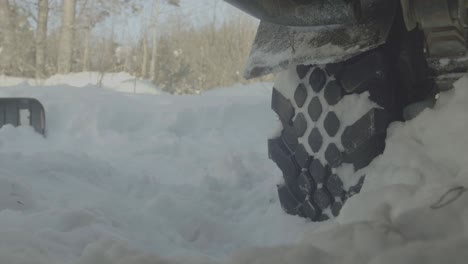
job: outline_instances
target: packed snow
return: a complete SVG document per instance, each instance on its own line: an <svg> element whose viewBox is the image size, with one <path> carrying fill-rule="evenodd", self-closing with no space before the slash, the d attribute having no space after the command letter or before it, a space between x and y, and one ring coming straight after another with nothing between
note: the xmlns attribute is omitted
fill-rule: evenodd
<svg viewBox="0 0 468 264"><path fill-rule="evenodd" d="M281 180L281 173L268 158L265 140L278 131L278 120L270 109L271 84L258 84L220 89L193 96L149 95L117 92L113 89L101 89L91 83L82 86L72 82L73 77L62 76L61 82L37 84L3 78L0 90L0 97L19 96L36 97L45 105L47 116L47 137L33 133L32 128L4 126L0 131L0 263L17 264L63 264L245 263L268 264L291 263L345 263L349 264L420 263L466 263L468 256L468 196L465 191L468 184L468 162L466 132L468 128L468 78L461 79L454 90L443 93L434 109L427 110L410 122L393 124L390 129L386 151L364 171L368 176L362 192L348 201L337 219L319 224L282 213L274 186Z"/></svg>

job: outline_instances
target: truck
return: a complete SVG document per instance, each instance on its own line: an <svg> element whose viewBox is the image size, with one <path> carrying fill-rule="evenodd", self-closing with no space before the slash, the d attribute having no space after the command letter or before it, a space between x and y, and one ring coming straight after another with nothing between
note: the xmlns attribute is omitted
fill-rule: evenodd
<svg viewBox="0 0 468 264"><path fill-rule="evenodd" d="M260 20L257 32L244 72L245 78L253 78L269 74L275 74L271 105L281 124L281 129L274 138L268 140L268 156L276 163L283 175L283 181L277 188L280 203L286 213L307 218L313 221L324 221L338 216L345 202L359 191L365 182L365 169L385 148L388 127L392 122L409 120L425 109L434 106L440 92L451 89L453 82L465 74L468 66L467 48L468 0L224 0Z"/></svg>

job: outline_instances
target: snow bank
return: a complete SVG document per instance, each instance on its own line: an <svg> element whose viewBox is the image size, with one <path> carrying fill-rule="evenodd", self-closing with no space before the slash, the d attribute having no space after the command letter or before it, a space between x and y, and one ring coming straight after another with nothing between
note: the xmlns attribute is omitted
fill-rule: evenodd
<svg viewBox="0 0 468 264"><path fill-rule="evenodd" d="M88 87L78 88L67 86L29 87L25 85L0 89L0 96L35 96L45 104L48 118L48 137L43 138L26 127L16 129L8 126L0 129L0 263L63 264L226 263L238 264L321 263L373 264L396 263L467 263L468 193L464 192L468 182L468 164L466 132L468 128L468 77L456 83L457 89L443 94L435 109L426 111L410 122L391 125L386 152L364 171L368 176L363 192L348 200L339 219L322 224L309 223L302 219L286 215L281 211L274 187L281 178L279 170L267 159L266 138L276 131L277 119L269 108L270 92L269 83L208 92L198 96L146 96L120 93Z"/></svg>
<svg viewBox="0 0 468 264"><path fill-rule="evenodd" d="M265 248L252 250L238 254L230 263L312 263L316 264L335 263L360 264L413 263L468 263L468 229L468 164L466 132L468 128L468 78L466 77L455 83L456 89L442 94L437 106L433 109L427 110L410 122L393 124L389 130L389 136L385 153L379 157L365 170L357 173L368 175L361 193L351 198L344 206L340 216L331 225L306 235L301 243L277 248Z"/></svg>
<svg viewBox="0 0 468 264"><path fill-rule="evenodd" d="M65 75L55 75L45 80L28 79L5 76L0 76L0 87L6 87L24 84L32 86L51 86L66 85L76 87L102 88L125 93L144 94L150 94L157 95L165 93L158 89L150 82L146 80L139 79L125 72L117 73L107 73L103 75L96 72L82 72L80 73L73 73Z"/></svg>
<svg viewBox="0 0 468 264"><path fill-rule="evenodd" d="M0 263L36 263L40 259L45 263L75 263L86 264L119 263L148 263L141 260L157 254L161 258L187 257L211 261L223 259L235 251L255 246L272 246L299 241L304 230L313 228L305 220L285 215L278 204L275 189L281 174L267 158L266 139L276 127L275 117L269 108L270 84L260 84L255 86L237 87L237 96L233 97L214 92L201 96L148 96L120 93L88 87L79 88L68 86L30 87L25 85L0 89L0 96L33 96L42 101L46 109L48 129L46 139L26 127L16 129L8 126L0 129L0 240ZM233 93L226 88L225 93Z"/></svg>
<svg viewBox="0 0 468 264"><path fill-rule="evenodd" d="M51 85L68 85L76 87L96 86L97 85L104 88L121 92L129 93L148 94L162 94L163 92L159 90L149 81L139 79L125 72L117 73L102 74L94 72L81 72L83 73L78 73L63 75L55 75L44 81L44 85L50 86Z"/></svg>

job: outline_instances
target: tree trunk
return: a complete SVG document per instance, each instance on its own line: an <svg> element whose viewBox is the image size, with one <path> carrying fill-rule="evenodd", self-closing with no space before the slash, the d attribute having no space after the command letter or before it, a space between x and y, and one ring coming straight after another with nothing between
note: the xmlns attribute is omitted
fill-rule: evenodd
<svg viewBox="0 0 468 264"><path fill-rule="evenodd" d="M74 34L74 25L76 4L76 0L63 0L62 7L62 12L61 27L59 45L57 68L59 73L64 74L71 72L72 67L72 63Z"/></svg>
<svg viewBox="0 0 468 264"><path fill-rule="evenodd" d="M11 25L12 27L12 12L10 4L8 0L0 0L0 24L1 22L0 31L2 37L3 35L3 43L1 43L1 47L4 48L4 46L9 46L13 39L13 33Z"/></svg>
<svg viewBox="0 0 468 264"><path fill-rule="evenodd" d="M0 34L3 38L3 40L0 44L0 74L4 74L9 72L13 61L15 49L14 47L15 41L15 33L14 20L12 12L12 9L8 0L0 0L0 21L1 25L0 30Z"/></svg>
<svg viewBox="0 0 468 264"><path fill-rule="evenodd" d="M49 5L48 0L39 0L38 3L37 29L36 34L36 78L45 78L45 61L46 49L47 27L48 17Z"/></svg>
<svg viewBox="0 0 468 264"><path fill-rule="evenodd" d="M150 70L150 76L152 81L155 81L156 76L156 72L157 52L157 43L158 23L159 9L160 5L159 0L155 0L154 13L153 29L152 36L152 54Z"/></svg>
<svg viewBox="0 0 468 264"><path fill-rule="evenodd" d="M142 50L143 48L142 59L141 72L141 76L143 79L147 78L147 74L148 58L148 35L147 30L145 30L142 43Z"/></svg>
<svg viewBox="0 0 468 264"><path fill-rule="evenodd" d="M90 48L91 30L91 26L88 26L85 30L84 50L83 55L83 66L82 70L87 73L90 69Z"/></svg>
<svg viewBox="0 0 468 264"><path fill-rule="evenodd" d="M2 23L2 27L0 29L2 30L2 34L5 27L4 26L8 21L10 10L10 5L8 0L0 0L0 22Z"/></svg>

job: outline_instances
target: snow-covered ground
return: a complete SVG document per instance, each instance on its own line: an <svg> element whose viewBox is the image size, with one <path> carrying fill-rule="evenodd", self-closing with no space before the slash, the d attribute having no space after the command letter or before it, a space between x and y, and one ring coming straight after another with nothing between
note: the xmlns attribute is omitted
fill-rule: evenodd
<svg viewBox="0 0 468 264"><path fill-rule="evenodd" d="M276 132L278 124L270 106L270 83L221 89L194 96L147 95L121 93L88 85L77 89L70 81L33 86L21 81L16 86L0 88L0 96L33 96L42 101L46 108L48 131L45 139L27 127L15 128L7 126L0 129L0 264L95 264L212 263L230 263L234 264L325 263L369 264L386 263L466 263L468 259L468 195L464 186L468 186L468 113L468 77L457 82L457 88L442 95L435 109L426 111L410 122L392 124L386 151L367 170L368 177L363 192L348 201L338 219L321 225L283 214L274 188L281 178L280 172L267 157L266 139Z"/></svg>
<svg viewBox="0 0 468 264"><path fill-rule="evenodd" d="M165 93L155 87L149 81L136 78L130 74L122 72L120 73L110 73L102 74L95 72L83 72L79 73L75 73L64 75L56 75L44 80L28 79L3 76L0 76L0 87L4 87L20 85L41 86L49 86L66 85L76 87L84 87L97 88L97 87L120 92L139 94L150 94L157 95Z"/></svg>

